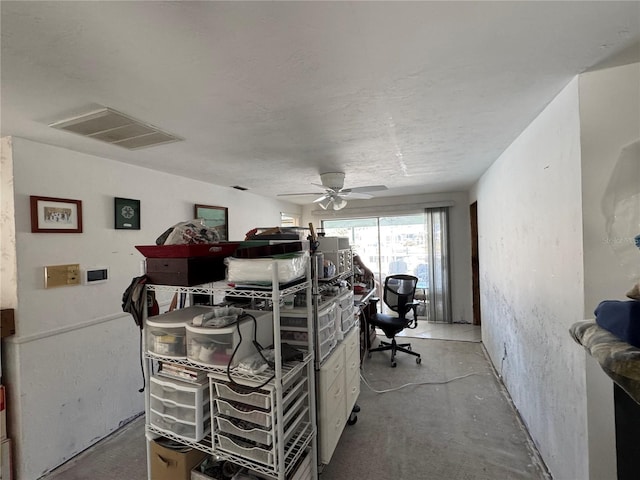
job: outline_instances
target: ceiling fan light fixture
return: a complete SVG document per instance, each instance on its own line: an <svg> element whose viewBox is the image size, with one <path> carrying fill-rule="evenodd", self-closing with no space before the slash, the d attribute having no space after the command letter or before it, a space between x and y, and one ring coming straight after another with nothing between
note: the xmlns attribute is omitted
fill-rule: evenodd
<svg viewBox="0 0 640 480"><path fill-rule="evenodd" d="M325 210L330 206L333 201L333 198L329 197L326 197L318 202L318 205L324 210Z"/></svg>
<svg viewBox="0 0 640 480"><path fill-rule="evenodd" d="M340 210L346 206L347 205L347 201L342 198L338 197L335 200L334 198L333 207L331 207L335 210Z"/></svg>

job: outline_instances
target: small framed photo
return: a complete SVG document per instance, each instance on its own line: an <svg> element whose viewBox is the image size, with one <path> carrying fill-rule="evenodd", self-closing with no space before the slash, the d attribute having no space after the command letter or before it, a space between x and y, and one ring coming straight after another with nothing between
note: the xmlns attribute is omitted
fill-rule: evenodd
<svg viewBox="0 0 640 480"><path fill-rule="evenodd" d="M194 218L202 220L207 227L214 228L218 233L221 241L227 241L229 236L228 231L228 208L224 207L203 205L196 204L194 210Z"/></svg>
<svg viewBox="0 0 640 480"><path fill-rule="evenodd" d="M140 230L140 200L115 197L114 200L114 207L115 229L119 229Z"/></svg>
<svg viewBox="0 0 640 480"><path fill-rule="evenodd" d="M82 233L82 202L78 200L36 196L30 196L31 218L31 229L32 233Z"/></svg>

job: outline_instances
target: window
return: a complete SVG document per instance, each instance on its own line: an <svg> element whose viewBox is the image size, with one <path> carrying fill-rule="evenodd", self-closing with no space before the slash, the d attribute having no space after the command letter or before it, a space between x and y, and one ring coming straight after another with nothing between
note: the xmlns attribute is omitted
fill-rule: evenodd
<svg viewBox="0 0 640 480"><path fill-rule="evenodd" d="M322 220L322 227L326 236L341 236L348 237L354 250L375 274L377 283L382 286L387 275L397 273L405 273L419 277L417 297L422 300L418 311L421 318L438 322L451 323L448 254L447 208L430 208L419 214L334 220Z"/></svg>
<svg viewBox="0 0 640 480"><path fill-rule="evenodd" d="M300 215L292 214L281 212L281 226L284 227L294 227L299 226L300 220Z"/></svg>

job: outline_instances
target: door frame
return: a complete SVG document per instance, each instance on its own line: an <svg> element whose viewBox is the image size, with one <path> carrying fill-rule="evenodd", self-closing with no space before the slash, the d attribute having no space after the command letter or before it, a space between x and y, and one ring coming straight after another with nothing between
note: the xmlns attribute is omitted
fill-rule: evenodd
<svg viewBox="0 0 640 480"><path fill-rule="evenodd" d="M470 204L470 216L471 238L471 252L472 274L472 286L473 308L473 325L481 325L480 287L479 259L478 236L477 201Z"/></svg>

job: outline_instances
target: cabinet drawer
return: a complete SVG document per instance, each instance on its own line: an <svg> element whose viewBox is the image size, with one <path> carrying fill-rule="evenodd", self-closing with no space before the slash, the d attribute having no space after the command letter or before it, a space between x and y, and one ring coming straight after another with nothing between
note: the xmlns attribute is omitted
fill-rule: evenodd
<svg viewBox="0 0 640 480"><path fill-rule="evenodd" d="M321 423L319 426L320 461L323 465L329 463L346 423L346 411L344 406L333 412L333 414L325 417L321 417Z"/></svg>
<svg viewBox="0 0 640 480"><path fill-rule="evenodd" d="M352 351L346 360L345 365L345 378L350 379L355 375L359 376L360 368L360 358L359 351Z"/></svg>
<svg viewBox="0 0 640 480"><path fill-rule="evenodd" d="M340 372L340 374L326 391L321 392L321 409L324 413L328 414L339 409L344 410L346 409L345 398L346 398L345 389L345 381L344 372Z"/></svg>
<svg viewBox="0 0 640 480"><path fill-rule="evenodd" d="M346 359L354 352L359 352L360 348L359 344L360 340L359 329L356 328L351 330L346 336L343 342L345 346L346 352Z"/></svg>
<svg viewBox="0 0 640 480"><path fill-rule="evenodd" d="M320 374L321 388L326 391L334 382L337 376L343 372L344 368L344 363L343 344L340 344L331 355L320 369Z"/></svg>
<svg viewBox="0 0 640 480"><path fill-rule="evenodd" d="M347 377L346 388L346 409L348 415L353 408L356 402L360 392L360 377L359 372L355 372L351 377Z"/></svg>

